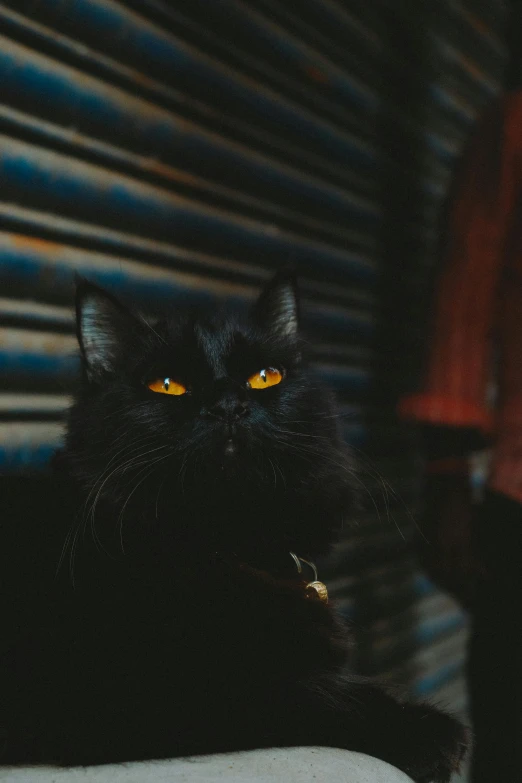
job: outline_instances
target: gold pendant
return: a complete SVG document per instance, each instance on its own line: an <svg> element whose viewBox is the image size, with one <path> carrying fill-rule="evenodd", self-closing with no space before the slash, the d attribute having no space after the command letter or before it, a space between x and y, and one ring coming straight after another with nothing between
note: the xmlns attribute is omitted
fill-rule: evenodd
<svg viewBox="0 0 522 783"><path fill-rule="evenodd" d="M320 600L324 603L328 603L328 592L325 584L316 580L306 585L306 590L314 590L318 596Z"/></svg>
<svg viewBox="0 0 522 783"><path fill-rule="evenodd" d="M299 557L294 552L290 552L290 554L296 564L299 575L302 573L301 561L305 563L311 567L314 573L314 580L306 585L306 590L308 591L313 590L323 603L328 603L328 592L325 584L317 580L317 569L314 563Z"/></svg>

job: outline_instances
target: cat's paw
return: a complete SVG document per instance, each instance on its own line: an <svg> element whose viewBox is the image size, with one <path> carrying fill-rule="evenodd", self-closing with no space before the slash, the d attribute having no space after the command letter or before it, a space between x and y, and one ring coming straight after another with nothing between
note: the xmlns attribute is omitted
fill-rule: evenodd
<svg viewBox="0 0 522 783"><path fill-rule="evenodd" d="M408 704L404 706L406 722L404 740L408 749L398 764L416 783L449 783L452 774L458 771L470 745L470 731L455 718L429 705L414 705Z"/></svg>

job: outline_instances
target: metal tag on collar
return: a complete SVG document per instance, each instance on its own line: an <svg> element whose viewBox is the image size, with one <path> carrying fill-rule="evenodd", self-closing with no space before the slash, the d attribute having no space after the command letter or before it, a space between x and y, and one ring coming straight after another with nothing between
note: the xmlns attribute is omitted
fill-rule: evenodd
<svg viewBox="0 0 522 783"><path fill-rule="evenodd" d="M313 590L323 603L328 603L328 592L325 584L318 580L317 568L314 563L305 559L298 557L294 552L290 552L290 554L296 564L299 575L302 574L302 568L301 563L305 563L314 571L314 580L306 585L306 590Z"/></svg>

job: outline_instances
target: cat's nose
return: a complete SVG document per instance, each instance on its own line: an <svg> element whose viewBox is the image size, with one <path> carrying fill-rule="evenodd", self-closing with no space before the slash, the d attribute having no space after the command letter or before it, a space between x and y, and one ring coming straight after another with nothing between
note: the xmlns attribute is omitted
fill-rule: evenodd
<svg viewBox="0 0 522 783"><path fill-rule="evenodd" d="M225 399L218 402L206 410L212 416L225 420L238 420L243 418L248 415L248 404L246 401L230 400Z"/></svg>

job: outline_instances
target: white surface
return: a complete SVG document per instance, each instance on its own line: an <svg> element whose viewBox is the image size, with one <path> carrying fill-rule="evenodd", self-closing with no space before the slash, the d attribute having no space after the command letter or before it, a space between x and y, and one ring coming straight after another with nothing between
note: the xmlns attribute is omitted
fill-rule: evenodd
<svg viewBox="0 0 522 783"><path fill-rule="evenodd" d="M279 748L160 761L139 762L91 767L62 768L38 766L32 767L0 767L0 780L4 783L172 783L221 783L226 780L232 783L353 783L411 783L411 779L391 766L377 759L361 754L343 750L318 747L304 748Z"/></svg>

